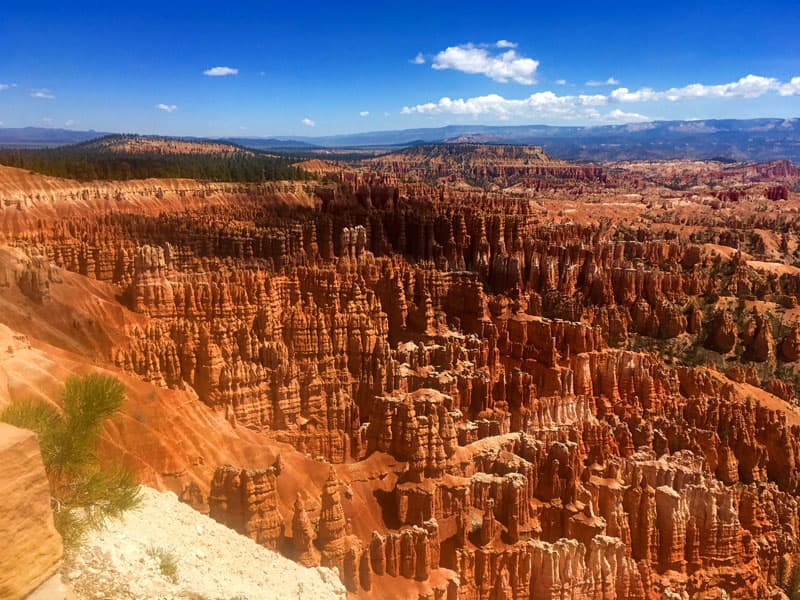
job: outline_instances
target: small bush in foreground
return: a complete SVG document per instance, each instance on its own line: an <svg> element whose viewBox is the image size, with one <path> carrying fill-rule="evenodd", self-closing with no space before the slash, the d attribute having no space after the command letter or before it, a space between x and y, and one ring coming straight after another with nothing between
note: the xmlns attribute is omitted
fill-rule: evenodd
<svg viewBox="0 0 800 600"><path fill-rule="evenodd" d="M59 411L45 402L33 400L17 401L8 406L0 415L0 420L15 426L35 431L38 435L42 458L49 481L55 524L67 548L73 547L79 543L88 530L101 527L105 519L119 517L123 512L136 506L140 501L139 487L129 471L120 466L101 466L96 455L96 443L103 423L121 407L125 397L123 386L116 378L98 374L92 374L85 377L70 377L61 389L63 411Z"/></svg>
<svg viewBox="0 0 800 600"><path fill-rule="evenodd" d="M148 555L159 562L159 568L162 575L175 585L177 582L177 576L178 566L176 557L171 551L159 547L151 546L146 549Z"/></svg>

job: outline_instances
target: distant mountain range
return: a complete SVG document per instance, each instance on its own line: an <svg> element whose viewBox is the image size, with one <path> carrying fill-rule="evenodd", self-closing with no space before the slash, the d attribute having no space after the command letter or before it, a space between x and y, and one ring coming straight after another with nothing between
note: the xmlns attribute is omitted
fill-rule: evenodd
<svg viewBox="0 0 800 600"><path fill-rule="evenodd" d="M327 148L383 146L408 146L420 143L455 142L525 144L542 146L549 156L566 160L581 161L687 158L692 159L724 158L740 161L760 161L784 159L800 162L800 119L751 119L737 120L660 121L644 123L590 127L573 127L538 125L514 126L457 125L437 128L374 132L346 135L294 139Z"/></svg>
<svg viewBox="0 0 800 600"><path fill-rule="evenodd" d="M293 139L263 138L253 137L233 137L229 138L225 138L225 141L241 146L257 150L288 151L300 151L318 149L322 147L318 144L310 142Z"/></svg>
<svg viewBox="0 0 800 600"><path fill-rule="evenodd" d="M33 127L25 127L23 128L0 128L0 147L30 148L67 145L80 143L108 135L108 132L100 132L92 130L84 131L51 128Z"/></svg>
<svg viewBox="0 0 800 600"><path fill-rule="evenodd" d="M509 126L455 125L438 128L425 128L316 137L258 138L252 137L230 137L223 140L248 148L306 154L314 154L323 148L384 148L389 149L422 143L455 142L519 144L540 145L551 157L580 161L686 158L695 159L721 158L742 161L759 161L787 159L800 164L800 119L770 119L728 120L662 121L644 123L590 127L569 127L538 125ZM18 129L0 128L0 146L16 147L56 146L81 142L107 134L99 132L27 127Z"/></svg>

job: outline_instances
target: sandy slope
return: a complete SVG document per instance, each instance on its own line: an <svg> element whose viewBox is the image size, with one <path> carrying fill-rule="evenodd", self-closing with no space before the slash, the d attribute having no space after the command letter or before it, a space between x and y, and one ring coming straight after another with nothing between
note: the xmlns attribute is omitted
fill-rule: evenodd
<svg viewBox="0 0 800 600"><path fill-rule="evenodd" d="M140 507L127 513L122 519L108 522L105 529L91 533L85 545L67 561L66 573L79 599L103 597L116 599L197 598L217 599L244 598L255 600L310 598L322 600L345 598L345 590L335 572L326 568L305 568L264 547L199 513L179 501L175 495L142 487L143 501ZM175 560L175 576L162 572L158 550Z"/></svg>

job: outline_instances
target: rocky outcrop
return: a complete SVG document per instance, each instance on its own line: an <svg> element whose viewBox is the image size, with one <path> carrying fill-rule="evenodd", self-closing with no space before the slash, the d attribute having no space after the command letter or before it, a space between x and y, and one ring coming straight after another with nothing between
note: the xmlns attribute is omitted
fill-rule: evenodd
<svg viewBox="0 0 800 600"><path fill-rule="evenodd" d="M61 564L63 550L61 538L55 529L50 504L49 484L44 469L36 436L33 432L19 429L0 423L0 535L4 541L0 550L0 596L4 598L24 598L57 572Z"/></svg>
<svg viewBox="0 0 800 600"><path fill-rule="evenodd" d="M41 304L47 302L50 298L50 286L52 281L59 281L57 270L48 262L47 257L43 255L34 249L27 260L23 264L21 269L16 272L17 283L21 291L27 296L37 303Z"/></svg>
<svg viewBox="0 0 800 600"><path fill-rule="evenodd" d="M284 523L278 508L277 477L280 473L280 462L269 468L261 470L245 469L238 469L229 465L217 467L211 485L211 490L208 502L210 511L209 516L268 548L276 550L278 542L283 537Z"/></svg>
<svg viewBox="0 0 800 600"><path fill-rule="evenodd" d="M745 349L743 357L747 360L755 362L764 362L774 358L775 352L775 344L772 331L772 327L767 317L757 313L746 321L741 336Z"/></svg>
<svg viewBox="0 0 800 600"><path fill-rule="evenodd" d="M371 166L375 169L400 177L435 181L443 178L451 181L457 177L477 185L497 184L508 185L523 181L530 185L537 180L552 181L566 180L571 181L599 182L607 180L602 167L572 165L548 158L540 147L530 146L472 144L466 143L449 144L421 145L393 154L372 159Z"/></svg>
<svg viewBox="0 0 800 600"><path fill-rule="evenodd" d="M780 350L782 359L788 362L794 362L800 359L800 328L794 326L781 342Z"/></svg>
<svg viewBox="0 0 800 600"><path fill-rule="evenodd" d="M737 330L732 315L726 311L718 311L714 316L709 325L705 346L714 351L725 354L732 351L736 343L737 335Z"/></svg>

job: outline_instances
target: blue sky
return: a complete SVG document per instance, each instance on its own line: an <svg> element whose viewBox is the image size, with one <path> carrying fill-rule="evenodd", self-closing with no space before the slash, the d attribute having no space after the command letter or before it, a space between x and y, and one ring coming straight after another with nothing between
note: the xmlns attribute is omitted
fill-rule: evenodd
<svg viewBox="0 0 800 600"><path fill-rule="evenodd" d="M0 23L0 121L5 127L38 126L203 136L319 135L464 123L503 124L604 124L658 119L799 117L800 108L800 10L794 2L617 2L557 3L521 2L344 3L288 2L54 2L42 1L5 5Z"/></svg>

